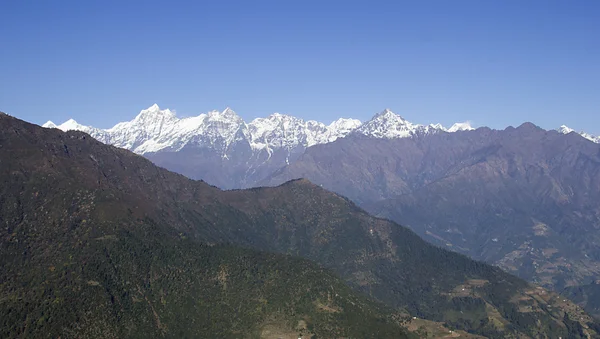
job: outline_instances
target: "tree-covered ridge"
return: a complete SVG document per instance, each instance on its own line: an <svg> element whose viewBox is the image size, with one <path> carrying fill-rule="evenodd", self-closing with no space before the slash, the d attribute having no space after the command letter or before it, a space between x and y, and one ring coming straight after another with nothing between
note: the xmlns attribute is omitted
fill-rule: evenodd
<svg viewBox="0 0 600 339"><path fill-rule="evenodd" d="M120 227L105 223L86 222L78 224L70 234L58 235L49 243L40 243L32 233L35 225L27 223L14 230L10 242L4 244L0 312L2 337L56 337L139 338L160 337L183 338L252 338L269 337L269 333L278 333L286 336L328 338L343 337L366 338L407 338L404 330L387 310L357 295L336 276L308 261L287 256L242 249L227 245L207 246L185 239L148 220L140 220L136 226L123 221ZM112 229L114 234L104 234Z"/></svg>
<svg viewBox="0 0 600 339"><path fill-rule="evenodd" d="M405 310L415 316L445 322L454 327L495 337L569 335L570 331L564 320L565 308L548 308L551 302L527 294L531 287L527 283L496 268L427 244L411 231L389 221L371 217L349 201L304 180L294 181L278 187L223 192L202 182L190 180L154 166L148 161L127 151L104 145L79 132L64 133L37 127L0 114L0 166L2 233L2 278L21 279L26 272L25 280L5 280L1 286L11 293L19 286L45 286L41 278L50 272L59 272L66 259L53 264L54 271L48 268L48 256L74 251L78 257L88 245L98 249L75 263L109 260L108 268L118 269L117 278L137 271L143 282L154 279L152 267L145 264L158 251L169 253L182 246L228 243L307 258L334 271L351 286L398 310ZM159 263L170 275L185 274L173 261L159 259L181 257L182 261L191 260L183 249L176 254L158 255ZM469 294L452 293L459 287L473 281L487 282L472 288ZM172 287L186 295L195 289L185 284ZM127 249L138 239L153 246ZM116 246L116 255L122 264L112 263L110 246ZM152 308L146 310L148 324L155 323ZM89 277L90 284L100 286L105 280ZM587 326L587 319L571 318L578 324ZM102 301L91 296L82 300ZM107 320L104 326L110 329L112 322ZM324 304L323 310L337 309ZM123 282L130 287L132 278ZM108 301L116 304L119 296Z"/></svg>

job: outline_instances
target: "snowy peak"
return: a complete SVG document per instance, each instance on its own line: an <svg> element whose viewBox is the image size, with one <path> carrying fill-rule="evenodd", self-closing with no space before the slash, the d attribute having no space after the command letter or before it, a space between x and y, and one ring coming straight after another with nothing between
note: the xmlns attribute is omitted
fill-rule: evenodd
<svg viewBox="0 0 600 339"><path fill-rule="evenodd" d="M457 123L453 124L448 130L448 132L466 131L473 130L474 130L469 121L465 121L467 122Z"/></svg>
<svg viewBox="0 0 600 339"><path fill-rule="evenodd" d="M560 127L556 129L559 132L563 134L568 134L572 132L574 132L591 141L595 143L599 143L600 145L600 136L594 136L585 132L581 131L582 132L577 132L573 129L565 125L561 125Z"/></svg>
<svg viewBox="0 0 600 339"><path fill-rule="evenodd" d="M58 127L62 130L76 130L81 129L86 126L81 125L78 123L73 119L69 119Z"/></svg>
<svg viewBox="0 0 600 339"><path fill-rule="evenodd" d="M142 124L152 124L161 123L167 121L172 121L176 119L175 115L170 109L161 110L157 104L154 104L147 109L141 110L139 114L134 118L134 122L135 121Z"/></svg>
<svg viewBox="0 0 600 339"><path fill-rule="evenodd" d="M51 121L48 121L42 125L42 127L47 128L57 128L58 126Z"/></svg>
<svg viewBox="0 0 600 339"><path fill-rule="evenodd" d="M388 108L387 108L382 111L374 115L372 119L370 120L383 119L393 119L405 121L405 119L399 115L395 113Z"/></svg>
<svg viewBox="0 0 600 339"><path fill-rule="evenodd" d="M227 107L223 110L222 114L223 116L236 117L238 116L236 112L232 109L230 107Z"/></svg>
<svg viewBox="0 0 600 339"><path fill-rule="evenodd" d="M161 110L159 106L157 104L153 104L153 105L146 109L141 110L137 117L135 118L143 119L141 118L148 117L157 116L168 115L172 115L171 111L167 109L165 110Z"/></svg>
<svg viewBox="0 0 600 339"><path fill-rule="evenodd" d="M407 123L406 119L390 110L391 109L386 109L374 115L372 119L366 123L370 123L374 121L393 121L398 122Z"/></svg>
<svg viewBox="0 0 600 339"><path fill-rule="evenodd" d="M438 129L431 126L435 126L437 125L425 126L409 122L399 115L386 108L385 110L375 115L372 119L356 129L356 132L370 137L391 139L398 138L410 137L420 133L428 133Z"/></svg>
<svg viewBox="0 0 600 339"><path fill-rule="evenodd" d="M266 120L279 122L280 123L302 123L303 121L302 119L289 115L276 112L267 117ZM254 120L259 120L260 118L256 119Z"/></svg>
<svg viewBox="0 0 600 339"><path fill-rule="evenodd" d="M216 110L212 111L207 114L209 120L215 121L219 121L231 123L243 123L243 119L233 110L231 108L227 107L226 109L222 111L218 111Z"/></svg>
<svg viewBox="0 0 600 339"><path fill-rule="evenodd" d="M563 134L568 134L572 132L575 132L575 130L570 128L569 127L565 125L561 125L557 130L559 132Z"/></svg>
<svg viewBox="0 0 600 339"><path fill-rule="evenodd" d="M225 158L230 146L239 141L249 143L248 137L247 126L243 119L234 111L229 107L222 111L212 111L205 115L201 115L198 117L200 124L194 132L197 133L189 140L194 142L194 145L202 147L207 146L218 151Z"/></svg>
<svg viewBox="0 0 600 339"><path fill-rule="evenodd" d="M362 125L361 121L357 119L345 118L341 118L334 121L329 125L327 126L329 130L333 131L337 134L345 136Z"/></svg>

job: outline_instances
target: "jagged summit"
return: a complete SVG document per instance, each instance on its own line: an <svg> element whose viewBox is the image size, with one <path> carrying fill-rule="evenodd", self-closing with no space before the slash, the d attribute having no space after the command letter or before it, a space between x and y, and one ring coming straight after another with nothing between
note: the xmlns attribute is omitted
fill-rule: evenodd
<svg viewBox="0 0 600 339"><path fill-rule="evenodd" d="M215 120L225 120L238 121L242 121L243 119L232 109L229 107L227 107L222 111L215 110L208 112L208 117Z"/></svg>
<svg viewBox="0 0 600 339"><path fill-rule="evenodd" d="M382 111L374 115L371 120L379 119L383 118L390 119L398 119L405 120L403 117L393 112L391 109L387 108Z"/></svg>
<svg viewBox="0 0 600 339"><path fill-rule="evenodd" d="M155 103L148 108L144 110L142 110L142 112L151 111L159 111L160 109L159 105L156 103Z"/></svg>
<svg viewBox="0 0 600 339"><path fill-rule="evenodd" d="M140 111L140 115L147 113L162 113L171 112L169 109L161 110L158 104L155 103L146 109L144 109Z"/></svg>
<svg viewBox="0 0 600 339"><path fill-rule="evenodd" d="M153 104L153 105L146 109L140 111L140 113L133 120L143 123L153 123L157 121L171 120L176 119L175 113L168 109L162 110L160 108L157 104Z"/></svg>
<svg viewBox="0 0 600 339"><path fill-rule="evenodd" d="M401 116L387 109L377 114L370 120L359 127L353 132L371 137L392 139L399 138L410 137L421 134L427 134L437 132L446 131L446 129L440 124L426 126L418 124L414 124L408 121Z"/></svg>
<svg viewBox="0 0 600 339"><path fill-rule="evenodd" d="M233 115L237 115L233 109L229 107L227 107L222 111L223 115L229 115L229 114Z"/></svg>

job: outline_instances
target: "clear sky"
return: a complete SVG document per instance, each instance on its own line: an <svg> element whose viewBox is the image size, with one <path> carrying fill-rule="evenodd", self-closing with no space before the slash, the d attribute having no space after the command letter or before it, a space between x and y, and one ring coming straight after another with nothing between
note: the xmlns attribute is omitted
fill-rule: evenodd
<svg viewBox="0 0 600 339"><path fill-rule="evenodd" d="M182 117L230 106L247 120L277 111L327 123L342 116L365 120L387 107L416 123L450 123L468 120L497 129L530 121L547 129L563 124L600 135L600 0L556 0L322 1L129 1L52 1L0 0L0 110L38 124L50 119L58 124L71 117L84 124L105 127L133 118L140 110L155 103L175 110Z"/></svg>

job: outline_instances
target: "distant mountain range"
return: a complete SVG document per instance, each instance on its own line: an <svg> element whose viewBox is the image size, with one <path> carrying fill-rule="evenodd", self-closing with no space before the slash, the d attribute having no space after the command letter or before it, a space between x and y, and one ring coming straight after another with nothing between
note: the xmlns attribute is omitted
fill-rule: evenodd
<svg viewBox="0 0 600 339"><path fill-rule="evenodd" d="M80 124L72 119L58 125L49 120L43 127L83 131L104 143L127 149L147 157L157 164L195 179L201 179L225 189L252 187L278 169L295 161L308 147L329 143L351 134L386 139L392 139L427 135L445 132L449 133L474 129L468 122L456 123L448 128L438 124L421 125L412 123L388 109L377 114L369 121L362 123L356 119L341 118L328 125L312 120L306 121L293 116L275 113L265 118L259 118L247 123L230 108L220 111L212 111L195 117L179 118L169 109L161 110L156 104L139 113L133 120L119 123L109 129L101 129ZM600 144L600 138L581 132L582 137ZM567 134L574 131L563 125L558 131Z"/></svg>
<svg viewBox="0 0 600 339"><path fill-rule="evenodd" d="M530 284L497 268L427 243L410 230L388 220L374 218L348 200L305 180L294 180L279 186L227 191L172 173L129 151L103 144L81 132L41 128L0 113L0 241L0 332L3 337L191 337L280 338L311 337L398 338L414 336L401 327L408 322L419 337L427 337L424 318L446 324L445 331L433 337L466 336L452 331L458 328L493 338L581 338L598 337L598 325L588 314L558 294ZM411 140L420 138L376 139L360 135L367 140L388 141ZM474 132L432 134L441 138ZM315 147L329 146L353 136Z"/></svg>
<svg viewBox="0 0 600 339"><path fill-rule="evenodd" d="M364 135L381 138L397 138L442 131L451 132L474 129L467 123L456 123L448 129L439 124L422 125L410 123L400 116L387 109L377 114L370 120L363 124L358 119L341 118L328 125L312 120L307 121L288 115L275 113L265 118L259 118L247 123L230 108L221 111L214 111L194 117L178 119L170 109L162 110L155 104L147 109L143 110L131 121L119 123L110 129L103 129L82 125L71 119L58 126L49 120L43 127L60 129L64 131L77 130L85 132L102 142L130 150L139 154L155 153L161 151L178 151L189 145L213 148L223 156L227 156L232 144L241 140L246 141L253 150L264 150L268 152L282 148L292 150L300 146L305 148L334 141L353 132Z"/></svg>
<svg viewBox="0 0 600 339"><path fill-rule="evenodd" d="M294 161L307 147L331 142L351 134L358 134L380 138L396 138L473 129L468 123L457 123L447 129L440 125L420 125L409 122L389 110L384 110L362 125L359 120L341 118L328 125L315 121L306 121L292 116L276 113L264 118L256 118L248 124L229 107L222 112L214 111L194 117L179 119L169 109L161 110L156 104L144 110L131 121L119 123L110 129L101 129L82 125L71 119L59 126L50 121L42 126L50 128L58 128L64 131L75 130L86 132L101 142L130 150L143 155L160 165L194 179L201 179L223 188L251 187L274 171Z"/></svg>
<svg viewBox="0 0 600 339"><path fill-rule="evenodd" d="M306 148L314 145L332 142L351 133L359 134L376 138L386 138L391 139L430 134L438 132L453 132L474 129L469 122L457 123L448 128L438 124L421 125L412 123L388 109L377 114L370 120L363 124L358 119L340 118L328 125L312 120L307 121L285 114L275 113L265 118L259 118L247 123L230 108L221 111L214 111L194 117L178 119L170 109L162 110L155 104L147 109L143 110L131 121L119 123L109 129L101 129L80 124L71 118L58 126L51 121L46 122L43 127L60 129L64 131L76 130L85 132L102 142L130 150L141 155L165 151L179 151L188 146L212 148L222 156L227 157L232 145L243 140L255 151L265 150L268 154L280 149L286 149L291 153L299 147ZM600 138L584 132L576 132L585 138L596 143L600 143ZM563 124L557 131L567 134L575 131Z"/></svg>

